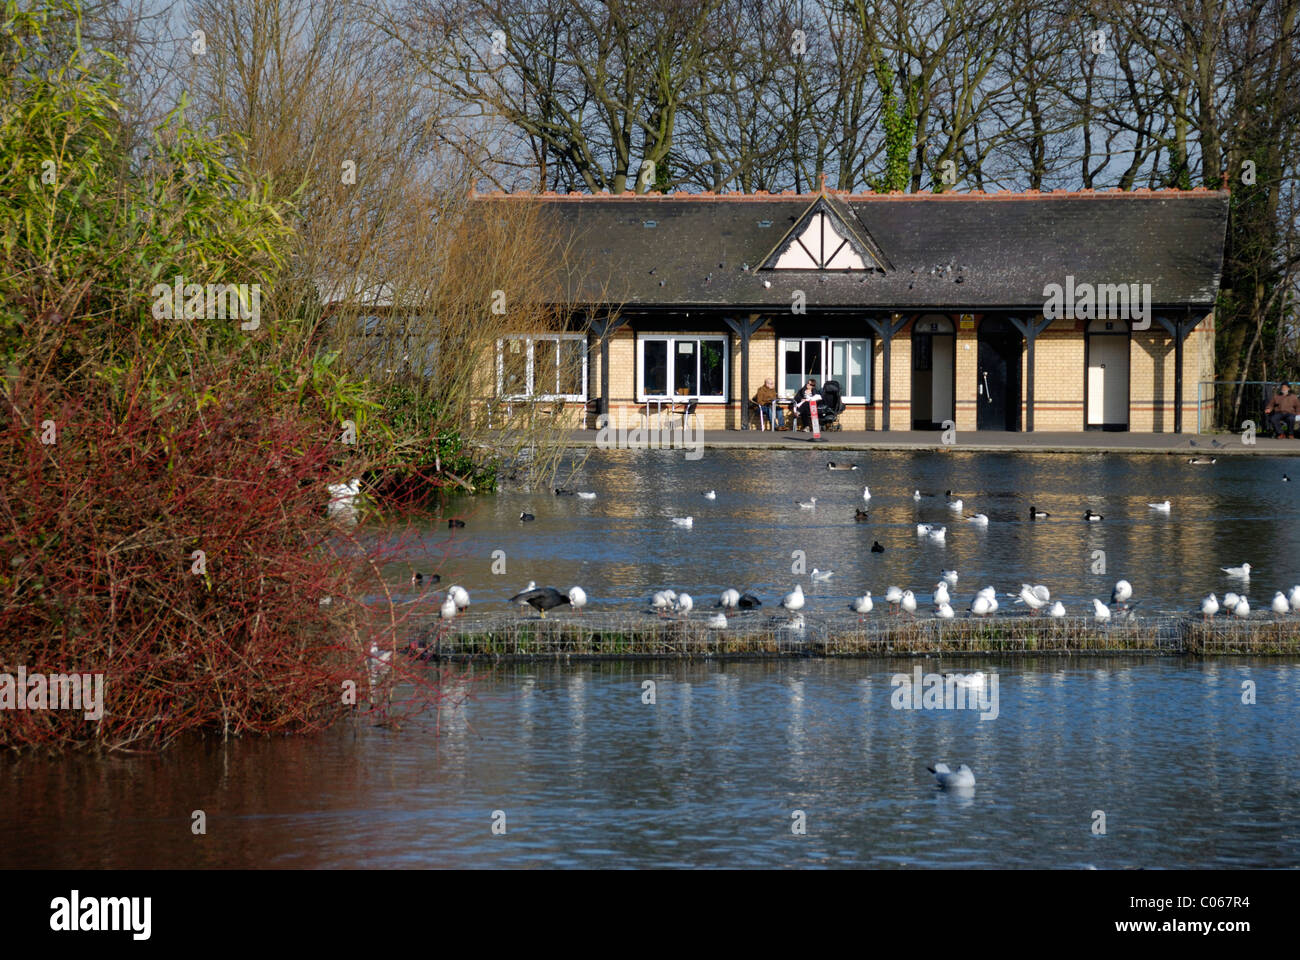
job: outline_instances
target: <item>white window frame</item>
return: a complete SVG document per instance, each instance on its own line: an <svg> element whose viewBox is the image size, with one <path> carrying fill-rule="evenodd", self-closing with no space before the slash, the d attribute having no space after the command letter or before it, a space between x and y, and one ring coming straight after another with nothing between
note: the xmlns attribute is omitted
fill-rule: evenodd
<svg viewBox="0 0 1300 960"><path fill-rule="evenodd" d="M502 337L497 342L496 384L498 397L503 400L514 401L562 401L585 402L588 376L588 356L585 347L586 335L579 333L562 333L558 334L515 334ZM556 354L556 369L559 370L559 343L566 340L581 342L584 348L580 351L581 359L580 392L575 394L537 393L535 382L535 349L539 343L553 344ZM523 341L527 352L526 367L526 392L522 394L504 394L504 362L508 341Z"/></svg>
<svg viewBox="0 0 1300 960"><path fill-rule="evenodd" d="M840 383L846 389L841 398L844 402L871 403L870 393L873 387L874 340L870 337L846 337L836 336L816 337L797 336L778 338L777 353L779 363L780 395L787 400L795 393L784 386L785 375L784 362L787 343L799 343L801 356L801 372L800 389L810 375L803 365L806 361L803 344L807 341L820 341L822 348L822 370L816 377L818 386L830 379L834 379L832 351L834 344L860 342L864 344L864 377L867 391L866 395L848 393L846 384Z"/></svg>
<svg viewBox="0 0 1300 960"><path fill-rule="evenodd" d="M668 340L668 366L666 376L666 383L670 389L675 380L676 344L683 341L702 343L715 342L722 344L722 363L723 381L721 394L709 395L691 394L690 399L697 399L702 404L725 404L730 394L730 340L728 335L645 333L637 335L637 355L636 388L638 402L674 400L682 399L673 393L646 394L644 381L645 373L644 346L647 341ZM697 365L703 352L697 348Z"/></svg>

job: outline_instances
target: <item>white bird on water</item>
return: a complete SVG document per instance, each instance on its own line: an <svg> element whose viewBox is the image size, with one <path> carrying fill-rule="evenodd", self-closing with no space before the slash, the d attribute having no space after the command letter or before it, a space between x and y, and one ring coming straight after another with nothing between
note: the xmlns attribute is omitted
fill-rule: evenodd
<svg viewBox="0 0 1300 960"><path fill-rule="evenodd" d="M871 497L869 486L864 486L863 495L863 501L870 501Z"/></svg>
<svg viewBox="0 0 1300 960"><path fill-rule="evenodd" d="M1240 566L1219 568L1231 578L1246 579L1250 578L1251 565L1243 562Z"/></svg>
<svg viewBox="0 0 1300 960"><path fill-rule="evenodd" d="M674 525L685 528L693 528L693 516L688 516L683 518L674 517L670 519Z"/></svg>
<svg viewBox="0 0 1300 960"><path fill-rule="evenodd" d="M359 495L361 482L359 478L355 478L348 482L330 484L326 487L330 497L327 507L327 516L332 519L355 519L356 515L355 501Z"/></svg>
<svg viewBox="0 0 1300 960"><path fill-rule="evenodd" d="M976 671L968 674L951 674L956 686L968 689L983 689L986 685L987 678L985 673L981 671Z"/></svg>
<svg viewBox="0 0 1300 960"><path fill-rule="evenodd" d="M1213 593L1204 598L1201 604L1201 611L1204 618L1209 619L1214 617L1220 611L1220 604L1215 594Z"/></svg>
<svg viewBox="0 0 1300 960"><path fill-rule="evenodd" d="M1274 613L1281 614L1287 614L1291 612L1291 608L1288 599L1281 591L1276 592L1271 604L1271 608Z"/></svg>
<svg viewBox="0 0 1300 960"><path fill-rule="evenodd" d="M934 542L946 542L946 527L941 526L930 530L929 535L930 540Z"/></svg>
<svg viewBox="0 0 1300 960"><path fill-rule="evenodd" d="M810 576L814 581L821 582L829 581L834 575L832 571L821 571L815 567Z"/></svg>
<svg viewBox="0 0 1300 960"><path fill-rule="evenodd" d="M951 586L955 586L959 579L957 570L943 570L941 573L941 579Z"/></svg>
<svg viewBox="0 0 1300 960"><path fill-rule="evenodd" d="M961 498L950 501L948 504L948 508L954 512L961 513L964 505Z"/></svg>
<svg viewBox="0 0 1300 960"><path fill-rule="evenodd" d="M912 499L918 503L922 498L922 496L919 490L915 490Z"/></svg>
<svg viewBox="0 0 1300 960"><path fill-rule="evenodd" d="M1171 513L1171 501L1167 500L1157 503L1148 503L1149 508L1167 514Z"/></svg>
<svg viewBox="0 0 1300 960"><path fill-rule="evenodd" d="M703 493L704 498L710 500L716 500L716 491L711 489Z"/></svg>
<svg viewBox="0 0 1300 960"><path fill-rule="evenodd" d="M916 526L916 535L919 537L925 537L929 535L933 529L933 525L926 523L918 523Z"/></svg>
<svg viewBox="0 0 1300 960"><path fill-rule="evenodd" d="M872 611L874 604L869 590L866 594L855 599L850 605L853 610L861 616L866 616Z"/></svg>
<svg viewBox="0 0 1300 960"><path fill-rule="evenodd" d="M1094 617L1099 622L1105 622L1110 620L1111 616L1111 611L1100 599L1094 598L1092 602L1094 606Z"/></svg>
<svg viewBox="0 0 1300 960"><path fill-rule="evenodd" d="M798 504L801 509L806 509L810 510L814 509L817 501L817 497L812 497L807 501L798 501Z"/></svg>
<svg viewBox="0 0 1300 960"><path fill-rule="evenodd" d="M585 500L594 500L597 498L597 494L594 492L585 492L579 491L577 494L578 497Z"/></svg>
<svg viewBox="0 0 1300 960"><path fill-rule="evenodd" d="M586 606L588 601L585 591L580 586L572 586L567 595L571 608L580 612L582 608Z"/></svg>
<svg viewBox="0 0 1300 960"><path fill-rule="evenodd" d="M791 611L797 611L803 608L805 604L805 597L800 584L796 584L792 592L786 595L780 602L780 606Z"/></svg>
<svg viewBox="0 0 1300 960"><path fill-rule="evenodd" d="M946 763L940 762L927 769L936 776L938 787L942 789L965 788L973 788L976 782L973 772L967 764L960 764L955 772L951 770Z"/></svg>
<svg viewBox="0 0 1300 960"><path fill-rule="evenodd" d="M1065 617L1066 613L1065 607L1061 601L1056 600L1048 610L1048 616L1055 618L1061 618Z"/></svg>
<svg viewBox="0 0 1300 960"><path fill-rule="evenodd" d="M987 527L989 524L989 519L986 514L980 513L966 517L966 521L974 523L978 526L983 527Z"/></svg>

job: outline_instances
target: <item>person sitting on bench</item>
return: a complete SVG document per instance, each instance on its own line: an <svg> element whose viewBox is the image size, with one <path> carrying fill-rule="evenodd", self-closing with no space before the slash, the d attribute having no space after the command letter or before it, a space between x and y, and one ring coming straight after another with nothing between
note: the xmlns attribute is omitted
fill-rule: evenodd
<svg viewBox="0 0 1300 960"><path fill-rule="evenodd" d="M774 429L784 429L784 412L777 403L778 395L775 389L773 378L768 377L758 390L752 401L766 414Z"/></svg>
<svg viewBox="0 0 1300 960"><path fill-rule="evenodd" d="M1296 432L1296 421L1300 413L1300 398L1291 392L1288 383L1282 382L1265 410L1269 425L1275 437L1287 436L1292 438Z"/></svg>

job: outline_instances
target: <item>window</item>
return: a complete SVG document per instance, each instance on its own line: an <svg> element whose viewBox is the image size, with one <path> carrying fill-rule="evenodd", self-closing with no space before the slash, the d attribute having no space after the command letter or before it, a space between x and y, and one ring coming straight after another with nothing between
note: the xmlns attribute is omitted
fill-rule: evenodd
<svg viewBox="0 0 1300 960"><path fill-rule="evenodd" d="M579 401L585 400L586 366L586 342L583 334L511 336L498 341L497 375L499 396L510 399L559 399Z"/></svg>
<svg viewBox="0 0 1300 960"><path fill-rule="evenodd" d="M651 335L638 338L639 399L687 395L706 401L725 401L727 392L727 338L720 336L665 336Z"/></svg>
<svg viewBox="0 0 1300 960"><path fill-rule="evenodd" d="M830 378L840 382L843 400L869 402L871 395L871 339L808 338L780 340L780 349L782 380L781 385L784 396L792 396L810 377L819 386Z"/></svg>

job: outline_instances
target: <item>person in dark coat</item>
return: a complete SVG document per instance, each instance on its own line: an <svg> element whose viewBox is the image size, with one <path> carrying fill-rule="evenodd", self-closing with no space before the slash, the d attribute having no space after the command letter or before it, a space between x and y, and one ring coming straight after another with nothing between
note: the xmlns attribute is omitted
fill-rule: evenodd
<svg viewBox="0 0 1300 960"><path fill-rule="evenodd" d="M813 399L819 400L821 399L813 378L809 378L803 388L796 393L792 401L792 412L797 418L797 424L800 429L811 429L811 407L809 401Z"/></svg>
<svg viewBox="0 0 1300 960"><path fill-rule="evenodd" d="M1275 437L1289 436L1294 437L1296 433L1296 422L1300 414L1300 398L1291 392L1289 384L1284 382L1280 384L1265 410L1269 425Z"/></svg>

